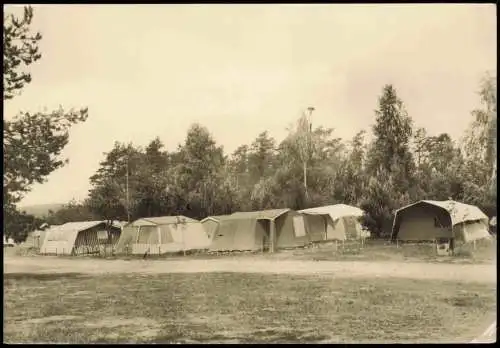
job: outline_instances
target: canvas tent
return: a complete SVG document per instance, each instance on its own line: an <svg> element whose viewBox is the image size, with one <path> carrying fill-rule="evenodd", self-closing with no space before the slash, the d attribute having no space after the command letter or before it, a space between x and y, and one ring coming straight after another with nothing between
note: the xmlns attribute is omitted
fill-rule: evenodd
<svg viewBox="0 0 500 348"><path fill-rule="evenodd" d="M302 215L289 209L277 209L252 212L237 212L220 220L213 236L212 242L209 250L213 252L224 251L267 251L272 246L271 237L273 228L275 232L275 248L291 248L307 244L307 237Z"/></svg>
<svg viewBox="0 0 500 348"><path fill-rule="evenodd" d="M217 216L211 216L207 217L200 221L204 228L206 232L209 239L211 240L214 234L214 233L218 227L220 221L226 219L226 218L231 215L221 215Z"/></svg>
<svg viewBox="0 0 500 348"><path fill-rule="evenodd" d="M141 255L146 253L151 254L162 254L166 253L193 250L201 250L208 249L210 241L202 225L199 221L183 216L167 216L163 217L152 217L142 218L124 226L121 237L116 246L116 253L127 253Z"/></svg>
<svg viewBox="0 0 500 348"><path fill-rule="evenodd" d="M413 241L432 241L442 239L452 239L456 241L466 242L489 237L488 226L488 218L478 207L450 200L444 201L423 200L396 210L393 224L392 235L392 240Z"/></svg>
<svg viewBox="0 0 500 348"><path fill-rule="evenodd" d="M28 234L27 238L22 244L23 247L31 248L40 249L44 241L47 234L47 232L50 227L47 223L43 223L38 229L29 233ZM57 225L53 226L54 227Z"/></svg>
<svg viewBox="0 0 500 348"><path fill-rule="evenodd" d="M304 216L309 239L312 242L317 242L335 240L343 240L359 239L365 236L360 223L359 218L363 216L364 212L359 208L343 204L332 205L306 209L298 211Z"/></svg>
<svg viewBox="0 0 500 348"><path fill-rule="evenodd" d="M4 247L16 246L15 245L15 243L13 239L11 238L6 238L4 235L3 239L3 243Z"/></svg>
<svg viewBox="0 0 500 348"><path fill-rule="evenodd" d="M33 248L40 249L41 246L46 235L46 231L44 230L36 230L29 233L26 239L22 244L23 247Z"/></svg>
<svg viewBox="0 0 500 348"><path fill-rule="evenodd" d="M59 226L53 226L45 232L45 237L41 245L40 253L45 254L56 254L60 255L85 254L98 253L103 245L116 243L121 233L121 223L114 221L109 227L107 221L86 221L84 222L69 222Z"/></svg>

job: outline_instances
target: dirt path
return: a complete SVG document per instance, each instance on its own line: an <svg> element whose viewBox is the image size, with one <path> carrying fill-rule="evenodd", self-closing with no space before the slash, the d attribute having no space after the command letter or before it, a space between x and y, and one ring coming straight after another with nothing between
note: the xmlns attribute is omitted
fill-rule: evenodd
<svg viewBox="0 0 500 348"><path fill-rule="evenodd" d="M346 261L296 261L260 260L240 258L236 259L189 260L104 260L87 258L83 259L66 259L54 257L6 257L4 261L4 273L77 273L94 274L117 273L135 273L150 274L173 273L224 272L295 274L319 274L337 277L390 277L420 279L435 279L480 282L496 282L496 264L465 265L413 263L381 262Z"/></svg>

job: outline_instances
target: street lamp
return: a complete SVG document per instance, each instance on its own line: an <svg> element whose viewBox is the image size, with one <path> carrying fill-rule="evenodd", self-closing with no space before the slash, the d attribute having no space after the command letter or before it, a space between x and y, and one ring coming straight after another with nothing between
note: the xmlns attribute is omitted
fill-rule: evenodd
<svg viewBox="0 0 500 348"><path fill-rule="evenodd" d="M314 107L310 106L307 109L306 119L307 123L307 128L305 136L306 142L305 151L306 155L303 162L303 174L304 186L306 197L308 196L307 185L307 162L309 161L310 157L310 135L312 131L312 125L310 120L312 113L315 109Z"/></svg>

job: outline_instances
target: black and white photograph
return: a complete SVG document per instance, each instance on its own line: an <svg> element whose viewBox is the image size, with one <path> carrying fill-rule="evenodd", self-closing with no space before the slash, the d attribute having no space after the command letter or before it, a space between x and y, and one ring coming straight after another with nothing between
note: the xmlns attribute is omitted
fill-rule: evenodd
<svg viewBox="0 0 500 348"><path fill-rule="evenodd" d="M496 343L497 309L497 11L495 3L285 4L202 3L169 4L3 4L3 342L9 344L371 344Z"/></svg>

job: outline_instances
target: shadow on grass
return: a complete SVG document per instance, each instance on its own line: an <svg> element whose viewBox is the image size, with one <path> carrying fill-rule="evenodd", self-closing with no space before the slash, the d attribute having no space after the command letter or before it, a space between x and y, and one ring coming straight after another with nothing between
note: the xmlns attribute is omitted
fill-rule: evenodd
<svg viewBox="0 0 500 348"><path fill-rule="evenodd" d="M55 274L49 273L45 274L35 273L10 273L4 274L4 281L8 281L12 280L19 281L28 281L32 280L41 281L50 281L71 279L82 278L88 278L88 275L80 273L72 272L67 273L53 273Z"/></svg>

